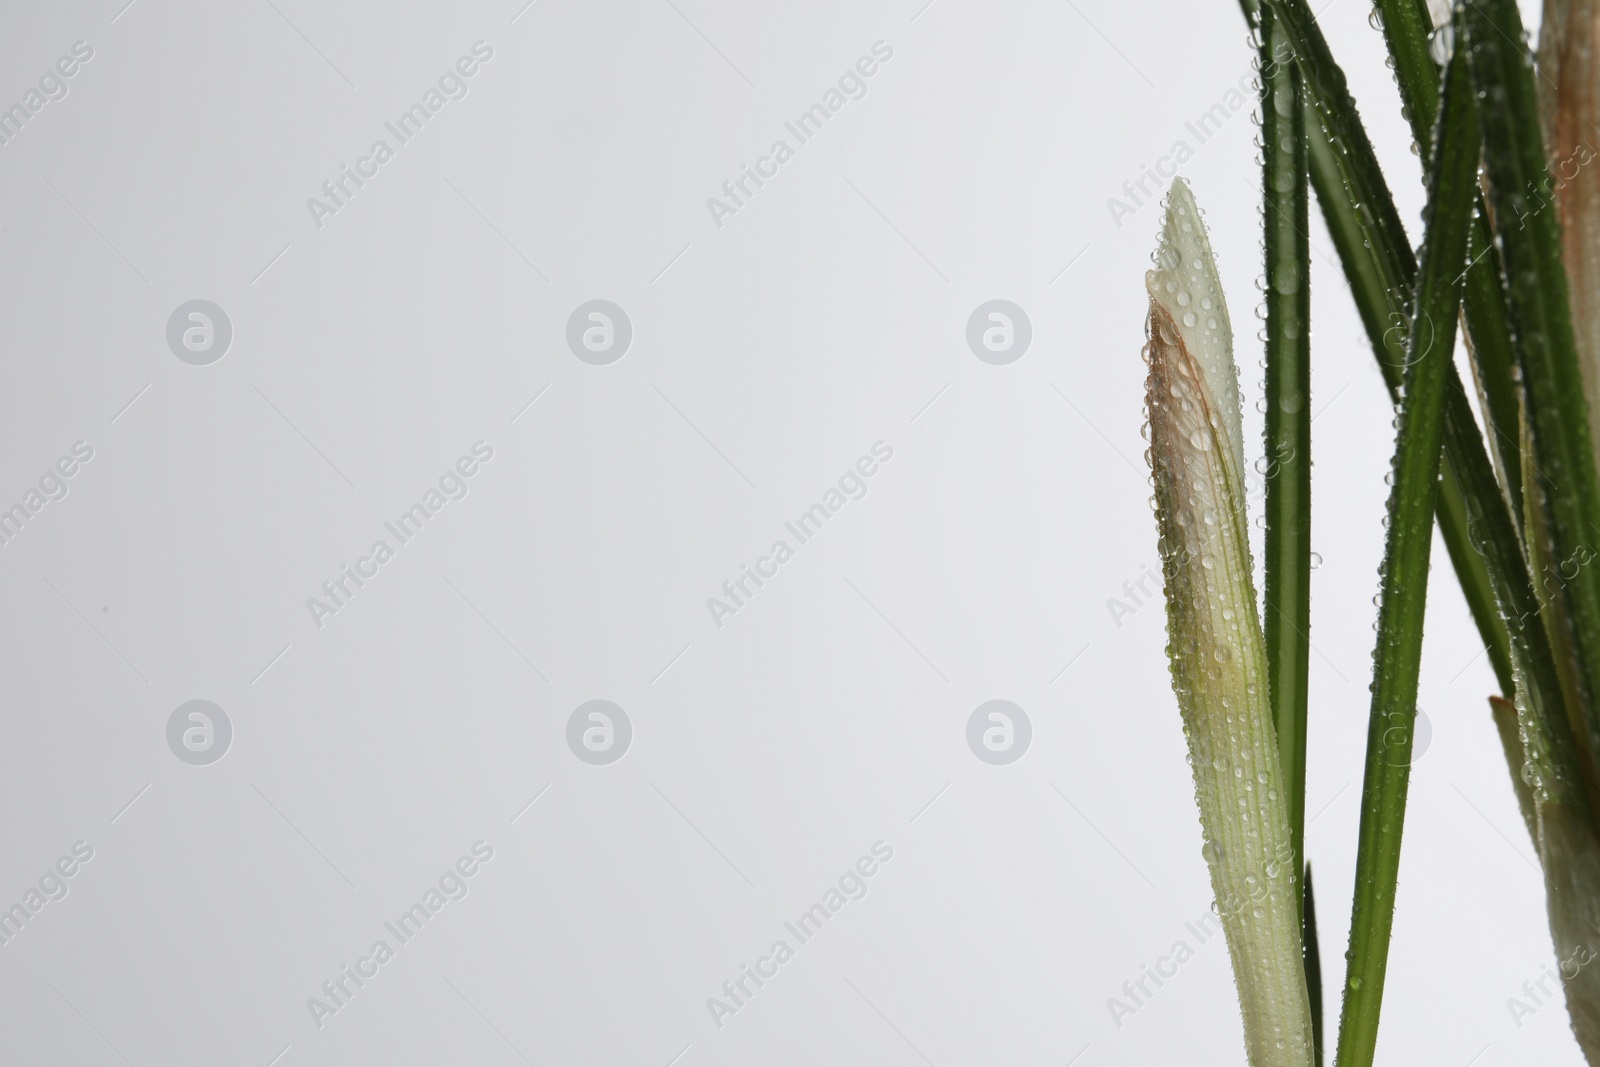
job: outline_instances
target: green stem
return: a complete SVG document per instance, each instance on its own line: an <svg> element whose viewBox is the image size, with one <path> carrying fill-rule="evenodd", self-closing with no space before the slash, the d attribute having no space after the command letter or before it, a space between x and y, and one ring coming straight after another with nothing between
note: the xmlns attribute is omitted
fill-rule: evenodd
<svg viewBox="0 0 1600 1067"><path fill-rule="evenodd" d="M1374 1056L1392 925L1411 758L1429 562L1448 392L1479 149L1473 103L1463 59L1452 63L1430 168L1427 229L1409 338L1382 584L1345 995L1336 1062L1341 1067L1370 1067Z"/></svg>

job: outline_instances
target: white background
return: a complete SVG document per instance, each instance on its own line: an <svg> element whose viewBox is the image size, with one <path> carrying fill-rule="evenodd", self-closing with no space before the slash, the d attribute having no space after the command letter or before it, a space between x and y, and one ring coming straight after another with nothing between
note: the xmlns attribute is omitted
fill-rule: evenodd
<svg viewBox="0 0 1600 1067"><path fill-rule="evenodd" d="M700 1L440 3L78 1L7 10L0 38L0 104L17 100L79 39L95 55L0 153L0 506L14 504L79 439L95 456L0 554L4 743L0 747L0 904L10 906L79 839L96 854L0 954L0 1059L9 1064L895 1064L1242 1063L1242 1040L1226 948L1215 938L1119 1027L1108 1006L1211 902L1157 600L1116 621L1107 602L1158 562L1141 441L1144 280L1160 207L1114 222L1107 202L1182 137L1231 298L1252 456L1259 453L1258 182L1248 108L1202 146L1184 128L1248 73L1253 56L1233 3L737 4ZM1420 692L1433 739L1415 766L1379 1057L1385 1063L1580 1064L1559 1002L1515 1024L1506 1001L1553 964L1540 882L1486 707L1495 684L1440 547ZM1318 880L1329 1030L1335 1027L1355 841L1391 415L1379 376L1313 208L1316 504L1308 846ZM1321 16L1415 235L1422 191L1381 45L1360 0L1332 0ZM495 858L338 1013L315 1024L306 1002L480 838ZM894 459L735 616L714 626L706 602L880 439ZM306 603L480 439L495 458L336 615L315 626ZM705 1005L879 839L895 853L853 901L720 1028ZM315 224L305 204L480 39L494 58L335 215ZM759 156L877 40L894 56L736 215L714 224L705 200ZM566 348L567 316L595 297L624 307L635 337L619 363L591 367ZM219 363L191 367L166 347L167 316L196 297L225 308L235 339ZM619 763L590 767L566 747L567 716L596 697L625 708L635 736ZM196 697L224 707L235 735L221 762L190 767L166 747L167 717ZM967 716L994 697L1026 709L1034 738L1019 763L990 767L966 747ZM966 347L967 316L996 297L1026 309L1034 341L1018 363L991 367Z"/></svg>

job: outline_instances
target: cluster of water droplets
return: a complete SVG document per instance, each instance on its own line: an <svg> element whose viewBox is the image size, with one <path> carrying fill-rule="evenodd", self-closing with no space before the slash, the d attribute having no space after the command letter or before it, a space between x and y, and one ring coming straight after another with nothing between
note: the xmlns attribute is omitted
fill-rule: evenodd
<svg viewBox="0 0 1600 1067"><path fill-rule="evenodd" d="M1538 808L1553 802L1554 794L1564 785L1574 785L1578 783L1564 783L1547 778L1546 770L1553 771L1549 742L1543 732L1531 726L1528 715L1524 713L1519 698L1516 719L1518 733L1523 749L1524 761L1520 771L1521 780L1528 786ZM1526 692L1526 682L1514 664L1518 693Z"/></svg>

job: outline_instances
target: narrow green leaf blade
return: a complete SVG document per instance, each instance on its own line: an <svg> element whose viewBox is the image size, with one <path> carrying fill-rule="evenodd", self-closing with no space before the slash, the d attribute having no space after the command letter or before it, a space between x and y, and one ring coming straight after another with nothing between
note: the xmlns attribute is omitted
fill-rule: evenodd
<svg viewBox="0 0 1600 1067"><path fill-rule="evenodd" d="M1267 0L1289 34L1308 99L1318 119L1307 124L1310 177L1381 371L1393 396L1399 389L1410 316L1410 298L1416 275L1416 261L1345 80L1305 0ZM1440 498L1439 527L1503 692L1511 692L1514 684L1504 623L1497 612L1492 579L1473 549L1464 520L1467 496L1504 498L1489 466L1481 468L1452 453ZM1447 396L1446 423L1477 429L1464 391Z"/></svg>
<svg viewBox="0 0 1600 1067"><path fill-rule="evenodd" d="M1485 496L1463 501L1465 525L1473 531L1474 563L1485 567L1505 624L1515 689L1505 689L1524 709L1525 728L1531 732L1537 760L1536 775L1548 792L1573 804L1572 793L1582 788L1583 775L1565 719L1567 706L1555 660L1540 619L1538 601L1525 578L1525 546L1519 539L1523 514L1523 466L1519 408L1514 371L1515 358L1501 285L1500 258L1492 243L1483 197L1479 192L1467 251L1469 266L1462 298L1470 351L1508 508ZM1437 115L1438 69L1426 42L1432 22L1421 0L1378 0L1382 28L1405 106L1418 142ZM1476 472L1473 481L1481 483L1489 477L1481 439L1461 421L1446 420L1446 453L1454 464ZM1445 403L1459 407L1467 402L1453 383ZM1441 511L1450 505L1442 496Z"/></svg>
<svg viewBox="0 0 1600 1067"><path fill-rule="evenodd" d="M1269 11L1263 13L1261 34L1264 256L1265 292L1265 510L1263 627L1266 640L1274 721L1289 807L1295 867L1303 866L1308 668L1309 664L1311 516L1310 309L1307 167L1303 95L1287 38Z"/></svg>
<svg viewBox="0 0 1600 1067"><path fill-rule="evenodd" d="M1341 68L1335 60L1306 0L1268 0L1267 5L1283 26L1292 43L1310 102L1326 135L1327 159L1334 164L1336 186L1345 188L1351 216L1371 254L1367 267L1381 283L1383 300L1387 306L1382 337L1384 376L1395 385L1405 364L1409 301L1416 271L1415 256Z"/></svg>
<svg viewBox="0 0 1600 1067"><path fill-rule="evenodd" d="M1451 370L1479 148L1472 97L1463 60L1457 59L1449 69L1430 170L1426 236L1409 339L1381 592L1378 636L1344 1004L1340 1025L1337 1062L1342 1067L1370 1067L1374 1056L1392 924L1411 757L1428 572L1444 427L1445 398Z"/></svg>
<svg viewBox="0 0 1600 1067"><path fill-rule="evenodd" d="M1440 70L1430 51L1432 20L1424 0L1375 0L1375 10L1392 61L1391 66L1401 93L1405 113L1418 147L1427 144L1438 119Z"/></svg>
<svg viewBox="0 0 1600 1067"><path fill-rule="evenodd" d="M1534 69L1515 0L1477 0L1462 7L1463 45L1480 102L1479 111L1488 193L1498 224L1506 305L1513 332L1532 481L1524 484L1528 528L1539 534L1528 555L1541 563L1539 584L1545 622L1584 727L1582 738L1592 753L1600 744L1600 568L1587 565L1596 557L1595 538L1600 536L1600 497L1583 383L1574 337L1558 220L1540 193L1550 185L1541 132Z"/></svg>
<svg viewBox="0 0 1600 1067"><path fill-rule="evenodd" d="M1489 442L1510 507L1520 521L1522 497L1513 347L1500 287L1500 263L1480 193L1468 248L1468 272L1463 297L1468 346L1488 428ZM1437 119L1440 73L1429 44L1434 25L1424 0L1376 0L1376 9L1415 144L1427 144ZM1454 29L1441 30L1448 40Z"/></svg>

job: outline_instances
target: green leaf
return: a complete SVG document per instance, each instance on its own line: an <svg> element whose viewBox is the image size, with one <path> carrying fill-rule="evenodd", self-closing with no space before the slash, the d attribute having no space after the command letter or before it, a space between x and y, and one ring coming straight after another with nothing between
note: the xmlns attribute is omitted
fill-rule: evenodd
<svg viewBox="0 0 1600 1067"><path fill-rule="evenodd" d="M1440 73L1429 46L1433 24L1425 0L1375 0L1375 10L1392 62L1392 66L1415 142L1419 147L1428 143L1437 120Z"/></svg>
<svg viewBox="0 0 1600 1067"><path fill-rule="evenodd" d="M1509 652L1515 676L1514 694L1530 744L1534 779L1545 796L1585 807L1585 779L1573 735L1558 669L1540 615L1540 602L1522 566L1522 543L1511 526L1504 504L1496 498L1468 499L1467 526L1473 533L1473 551L1487 566L1506 625ZM1470 438L1455 442L1454 450L1476 465L1482 475L1490 465L1475 432L1446 423L1447 454L1452 436ZM1447 389L1460 391L1460 380L1447 384Z"/></svg>
<svg viewBox="0 0 1600 1067"><path fill-rule="evenodd" d="M1534 71L1517 6L1513 0L1476 0L1462 9L1463 45L1481 105L1479 111L1488 193L1498 225L1505 298L1513 333L1532 480L1524 483L1526 526L1537 534L1528 556L1541 565L1535 587L1540 594L1544 620L1573 705L1582 711L1580 737L1592 754L1600 745L1600 568L1587 565L1597 556L1592 538L1600 535L1600 500L1582 378L1574 339L1558 220L1543 197L1551 184L1544 156Z"/></svg>
<svg viewBox="0 0 1600 1067"><path fill-rule="evenodd" d="M1515 359L1501 283L1500 258L1492 243L1481 192L1476 199L1474 224L1468 243L1469 270L1462 295L1473 361L1510 511L1484 495L1463 501L1468 529L1472 531L1477 564L1484 564L1507 630L1507 652L1514 671L1514 694L1533 738L1534 772L1546 789L1564 798L1583 788L1585 776L1567 719L1570 704L1560 670L1540 620L1540 604L1526 577L1526 546L1539 553L1540 538L1519 539L1527 460L1520 446L1520 406L1514 372ZM1377 0L1383 30L1407 112L1416 136L1437 117L1438 70L1426 43L1431 22L1420 0ZM1446 422L1446 455L1473 472L1472 482L1481 484L1490 476L1480 437L1463 422ZM1465 395L1447 397L1447 404L1465 405ZM1447 386L1452 394L1460 391L1459 382Z"/></svg>
<svg viewBox="0 0 1600 1067"><path fill-rule="evenodd" d="M1514 352L1500 287L1500 259L1494 246L1483 201L1479 193L1467 252L1469 265L1463 298L1468 345L1488 429L1489 442L1511 510L1520 522L1522 503L1518 427L1519 411L1513 372ZM1440 74L1429 45L1433 25L1424 0L1377 0L1376 8L1415 144L1426 144L1437 119ZM1448 40L1454 30L1448 27L1441 31Z"/></svg>
<svg viewBox="0 0 1600 1067"><path fill-rule="evenodd" d="M1464 60L1458 59L1449 67L1430 169L1426 233L1408 345L1382 583L1344 1007L1341 1017L1337 1061L1340 1067L1370 1067L1374 1056L1392 924L1411 758L1429 563L1444 430L1445 401L1453 356L1479 149L1473 102Z"/></svg>
<svg viewBox="0 0 1600 1067"><path fill-rule="evenodd" d="M1515 377L1515 354L1500 285L1501 264L1488 223L1488 214L1479 194L1474 227L1469 235L1468 268L1463 296L1468 348L1480 395L1480 408L1485 414L1489 440L1513 519L1520 524L1522 517L1522 466L1518 431L1519 408Z"/></svg>
<svg viewBox="0 0 1600 1067"><path fill-rule="evenodd" d="M1309 101L1318 118L1306 126L1311 181L1372 346L1392 396L1398 395L1410 315L1410 300L1417 264L1346 83L1305 0L1268 0L1289 35ZM1488 463L1480 465L1452 452L1439 499L1438 526L1503 692L1511 692L1514 686L1504 622L1497 611L1492 580L1481 558L1473 551L1465 521L1468 496L1505 499ZM1464 390L1451 390L1446 400L1446 424L1478 431ZM1487 506L1477 509L1492 514Z"/></svg>
<svg viewBox="0 0 1600 1067"><path fill-rule="evenodd" d="M1361 266L1380 287L1385 308L1380 364L1392 386L1397 384L1405 359L1409 304L1416 268L1410 244L1340 66L1336 63L1306 0L1271 0L1266 4L1281 23L1290 40L1306 87L1308 101L1316 112L1326 136L1327 161L1333 165L1336 177L1330 188L1345 188L1350 214L1371 254Z"/></svg>
<svg viewBox="0 0 1600 1067"><path fill-rule="evenodd" d="M1263 625L1267 649L1275 730L1284 772L1295 866L1303 866L1308 666L1309 662L1311 517L1310 280L1305 112L1299 78L1287 40L1268 11L1261 25L1261 142L1263 146L1263 195L1265 303L1265 512Z"/></svg>

